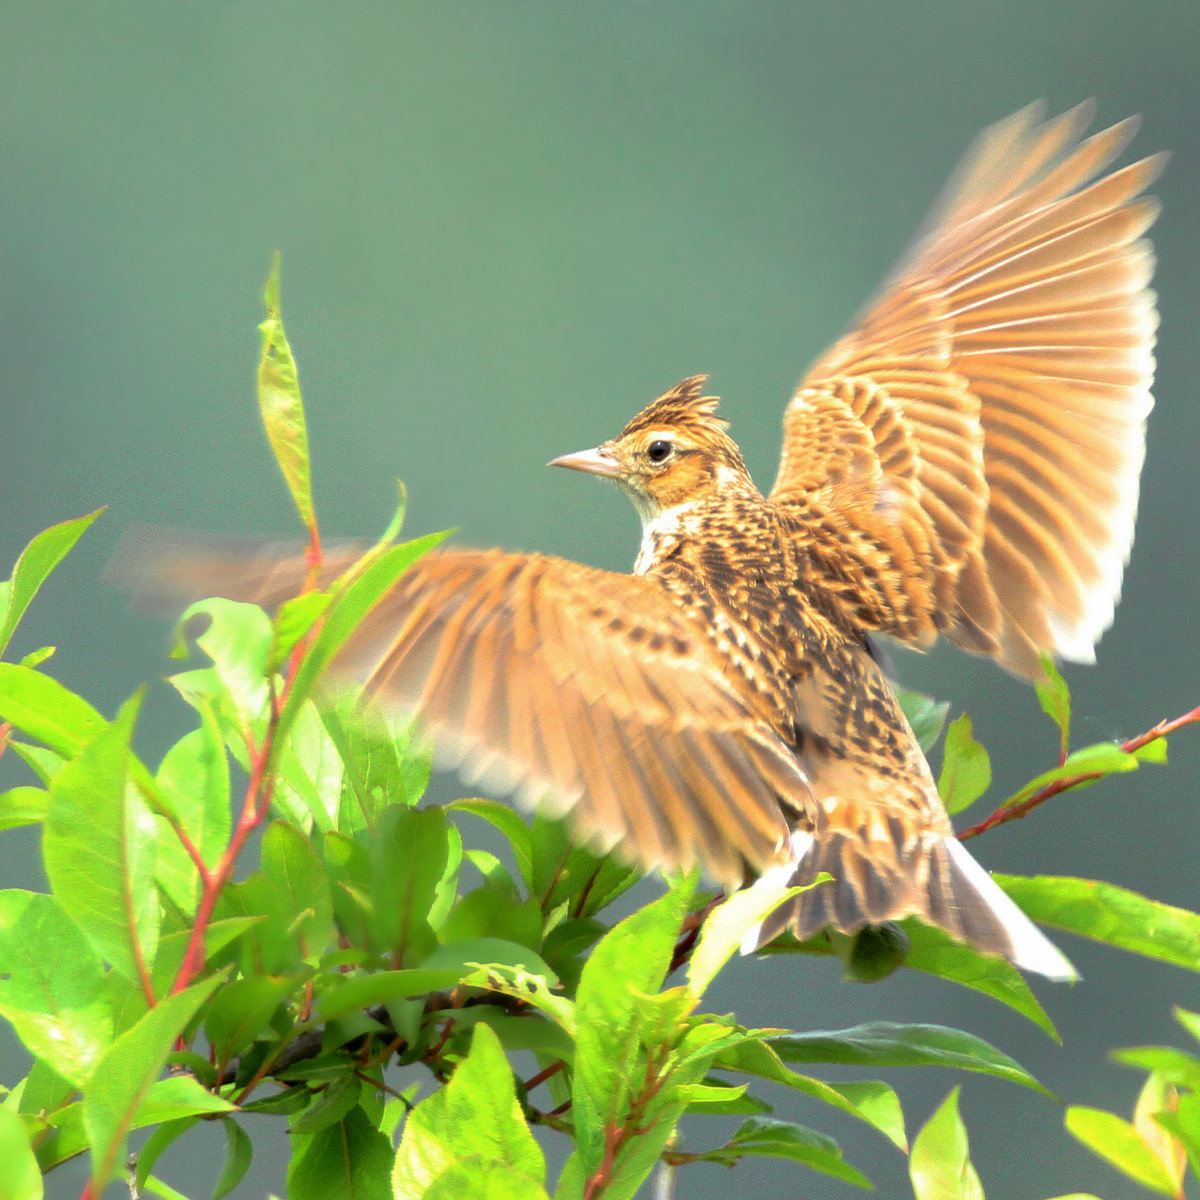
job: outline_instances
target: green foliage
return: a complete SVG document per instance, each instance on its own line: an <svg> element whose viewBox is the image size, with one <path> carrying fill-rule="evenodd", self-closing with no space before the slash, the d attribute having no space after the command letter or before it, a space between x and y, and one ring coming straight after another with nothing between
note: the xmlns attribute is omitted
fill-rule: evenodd
<svg viewBox="0 0 1200 1200"><path fill-rule="evenodd" d="M91 1197L120 1171L131 1132L150 1130L132 1174L137 1188L177 1196L154 1172L162 1151L205 1121L223 1125L227 1155L215 1195L233 1194L254 1156L242 1113L288 1121L291 1149L289 1197L362 1197L623 1200L659 1171L665 1188L691 1164L776 1156L861 1188L871 1184L828 1134L776 1119L759 1085L782 1086L852 1118L907 1154L905 1117L893 1086L873 1078L833 1082L803 1072L828 1066L884 1075L898 1067L931 1066L993 1076L1050 1095L1006 1053L959 1029L879 1022L835 1031L756 1030L703 1010L704 996L749 929L791 893L759 885L720 903L683 877L647 906L615 921L611 906L638 878L636 871L572 845L563 825L484 798L422 808L430 762L417 737L361 712L354 698L317 689L325 668L364 616L439 535L397 544L399 511L381 542L327 592L310 591L275 614L219 599L193 606L210 621L193 648L206 659L170 680L196 718L153 770L135 752L140 693L110 720L45 673L46 652L0 666L0 744L28 763L32 779L0 796L0 828L40 824L48 892L0 891L0 1012L33 1060L24 1079L7 1078L0 1108L0 1198L40 1197L42 1173L76 1155L90 1156ZM1122 1050L1119 1061L1150 1073L1133 1120L1078 1107L1067 1109L1067 1130L1137 1181L1171 1196L1200 1161L1200 1056L1168 1046ZM1035 918L1123 949L1200 971L1200 916L1086 879L1000 879ZM1016 969L909 920L846 952L847 971L861 980L907 965L994 997L1054 1035L1053 1025ZM1055 794L1162 759L1168 722L1132 742L1069 751L1070 697L1051 666L1039 695L1061 731L1062 759L965 835L1025 814ZM318 558L302 406L271 275L260 382L263 420ZM917 1200L982 1197L954 1090L913 1141L909 1167ZM5 645L44 580L96 514L58 525L35 538L0 591L0 646ZM987 754L960 716L946 734L940 788L953 811L977 801L991 781ZM926 750L938 739L948 706L908 692L902 702ZM534 1127L565 1140L569 1153L559 1178L550 1180ZM742 1117L733 1134L716 1141L703 1132L705 1114ZM782 939L778 949L830 954L828 937L799 946ZM475 843L483 831L503 839L502 856ZM1179 1014L1190 1034L1200 1034L1200 1017ZM523 1080L513 1056L537 1064Z"/></svg>

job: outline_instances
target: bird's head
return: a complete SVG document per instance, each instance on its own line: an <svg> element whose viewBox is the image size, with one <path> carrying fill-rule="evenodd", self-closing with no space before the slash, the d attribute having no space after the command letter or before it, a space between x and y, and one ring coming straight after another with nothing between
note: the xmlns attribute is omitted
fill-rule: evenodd
<svg viewBox="0 0 1200 1200"><path fill-rule="evenodd" d="M727 422L715 413L719 398L700 394L707 376L700 375L683 381L639 412L617 436L592 449L562 456L549 463L615 479L629 495L645 526L662 512L691 502L754 488L736 443L725 432Z"/></svg>

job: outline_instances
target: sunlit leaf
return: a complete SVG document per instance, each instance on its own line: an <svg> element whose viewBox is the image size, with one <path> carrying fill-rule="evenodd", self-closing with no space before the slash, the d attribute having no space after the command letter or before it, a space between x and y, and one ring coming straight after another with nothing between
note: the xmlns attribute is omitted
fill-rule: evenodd
<svg viewBox="0 0 1200 1200"><path fill-rule="evenodd" d="M1070 1133L1095 1153L1130 1178L1152 1190L1171 1197L1177 1196L1175 1184L1167 1167L1133 1125L1110 1112L1085 1106L1071 1106L1066 1111L1065 1126Z"/></svg>
<svg viewBox="0 0 1200 1200"><path fill-rule="evenodd" d="M168 750L155 777L164 802L207 866L215 866L228 841L232 823L228 761L215 716L207 705L200 706L201 725L184 736ZM163 819L164 827L157 844L156 877L173 902L185 913L193 913L198 897L200 882L198 868L177 835Z"/></svg>
<svg viewBox="0 0 1200 1200"><path fill-rule="evenodd" d="M100 713L84 700L50 677L27 667L0 662L0 718L65 758L71 758L107 724Z"/></svg>
<svg viewBox="0 0 1200 1200"><path fill-rule="evenodd" d="M41 1200L44 1194L42 1176L30 1140L29 1133L17 1113L6 1107L0 1107L0 1164L4 1164L0 1176L0 1200Z"/></svg>
<svg viewBox="0 0 1200 1200"><path fill-rule="evenodd" d="M959 1087L954 1087L914 1140L910 1163L910 1175L916 1200L984 1200L984 1192L978 1175L970 1160L967 1133L958 1112Z"/></svg>
<svg viewBox="0 0 1200 1200"><path fill-rule="evenodd" d="M83 1118L92 1149L92 1171L93 1191L98 1195L123 1161L126 1138L161 1070L173 1041L220 982L219 977L213 977L164 999L118 1038L100 1060L84 1090Z"/></svg>
<svg viewBox="0 0 1200 1200"><path fill-rule="evenodd" d="M697 1001L711 984L716 975L739 948L748 932L790 897L806 889L770 884L762 879L750 887L741 890L723 902L706 918L687 970L688 985Z"/></svg>
<svg viewBox="0 0 1200 1200"><path fill-rule="evenodd" d="M419 1103L408 1117L395 1161L392 1183L395 1200L422 1200L443 1174L453 1171L470 1158L503 1165L538 1183L545 1178L544 1158L527 1125L515 1093L512 1071L495 1035L485 1024L476 1025L469 1055L459 1064L445 1088Z"/></svg>
<svg viewBox="0 0 1200 1200"><path fill-rule="evenodd" d="M41 823L45 818L49 800L46 789L30 785L20 785L0 794L0 830Z"/></svg>
<svg viewBox="0 0 1200 1200"><path fill-rule="evenodd" d="M1133 1127L1160 1161L1171 1179L1177 1195L1182 1195L1184 1175L1187 1169L1188 1155L1186 1146L1156 1119L1162 1114L1175 1112L1180 1095L1176 1086L1154 1070L1148 1076L1139 1094L1133 1113Z"/></svg>
<svg viewBox="0 0 1200 1200"><path fill-rule="evenodd" d="M1194 971L1200 971L1200 914L1155 901L1110 883L1070 877L1041 876L1025 877L997 874L992 876L1031 918L1042 923Z"/></svg>
<svg viewBox="0 0 1200 1200"><path fill-rule="evenodd" d="M874 1066L938 1066L985 1073L1053 1095L1017 1062L985 1041L961 1030L930 1024L903 1024L873 1022L837 1031L786 1034L768 1039L768 1044L787 1062L823 1062Z"/></svg>
<svg viewBox="0 0 1200 1200"><path fill-rule="evenodd" d="M84 1083L113 1038L112 997L100 959L78 926L67 916L52 896L12 890L0 892L0 1009L31 1053L46 1060L60 1076L78 1086Z"/></svg>
<svg viewBox="0 0 1200 1200"><path fill-rule="evenodd" d="M985 954L953 938L949 934L914 919L907 919L902 924L911 941L904 965L973 989L992 997L1021 1013L1055 1039L1059 1040L1057 1030L1019 970L1006 960L994 955Z"/></svg>
<svg viewBox="0 0 1200 1200"><path fill-rule="evenodd" d="M576 998L577 1052L573 1089L576 1143L586 1175L596 1171L604 1157L606 1130L624 1120L643 1054L638 1035L640 1017L632 996L657 994L662 986L694 887L694 881L681 883L660 898L621 921L597 944L583 971Z"/></svg>
<svg viewBox="0 0 1200 1200"><path fill-rule="evenodd" d="M153 960L158 937L159 907L154 881L155 820L143 801L126 780L130 739L137 712L137 700L126 706L115 723L99 732L77 757L63 767L52 780L43 843L45 866L56 900L83 931L98 952L129 980L139 978L139 955L145 964Z"/></svg>
<svg viewBox="0 0 1200 1200"><path fill-rule="evenodd" d="M0 587L0 655L4 652L17 626L32 600L48 576L70 551L83 533L104 510L100 509L84 516L56 524L36 535L27 545L18 557L11 578Z"/></svg>
<svg viewBox="0 0 1200 1200"><path fill-rule="evenodd" d="M1067 754L1070 740L1071 718L1071 699L1069 689L1051 656L1043 653L1041 661L1044 676L1035 682L1036 693L1042 709L1056 724L1060 732L1060 750L1063 757Z"/></svg>
<svg viewBox="0 0 1200 1200"><path fill-rule="evenodd" d="M987 791L991 781L990 758L986 749L973 738L971 718L964 712L948 728L944 745L943 764L938 783L939 794L948 812L953 815L965 809Z"/></svg>
<svg viewBox="0 0 1200 1200"><path fill-rule="evenodd" d="M258 375L258 396L260 412L270 445L302 522L310 529L315 526L307 434L295 360L285 332L280 310L280 255L275 253L264 292L265 318L259 326L262 344Z"/></svg>

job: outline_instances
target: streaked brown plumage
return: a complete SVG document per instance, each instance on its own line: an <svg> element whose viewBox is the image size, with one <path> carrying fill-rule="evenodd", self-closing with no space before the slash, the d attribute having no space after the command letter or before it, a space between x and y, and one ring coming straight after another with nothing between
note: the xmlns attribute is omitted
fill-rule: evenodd
<svg viewBox="0 0 1200 1200"><path fill-rule="evenodd" d="M697 376L652 402L611 441L555 463L614 478L629 493L643 521L643 541L633 577L537 555L451 550L429 555L401 579L347 646L337 665L385 702L418 711L446 760L497 789L569 817L581 837L649 867L701 864L713 879L738 888L749 874L802 881L825 869L836 879L793 900L765 923L762 940L788 925L801 937L915 914L976 946L1055 977L1070 977L1070 966L956 842L927 765L866 642L876 632L924 646L939 633L1032 679L1043 652L1084 660L1110 621L1131 542L1153 365L1152 251L1141 237L1156 213L1142 194L1162 165L1157 155L1093 181L1124 147L1134 128L1128 121L1080 142L1091 111L1084 106L1046 123L1029 108L984 133L917 242L861 322L814 365L785 412L783 456L773 490L763 498ZM226 594L280 596L303 577L297 565L245 563L245 583L226 577ZM218 584L223 572L211 562L198 570Z"/></svg>

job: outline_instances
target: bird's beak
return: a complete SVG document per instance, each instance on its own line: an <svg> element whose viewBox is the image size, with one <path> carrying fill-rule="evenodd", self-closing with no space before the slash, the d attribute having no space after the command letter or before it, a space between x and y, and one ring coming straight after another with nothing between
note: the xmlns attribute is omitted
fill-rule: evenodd
<svg viewBox="0 0 1200 1200"><path fill-rule="evenodd" d="M616 477L620 472L619 464L610 452L601 447L568 454L551 460L547 465L564 467L606 477Z"/></svg>

